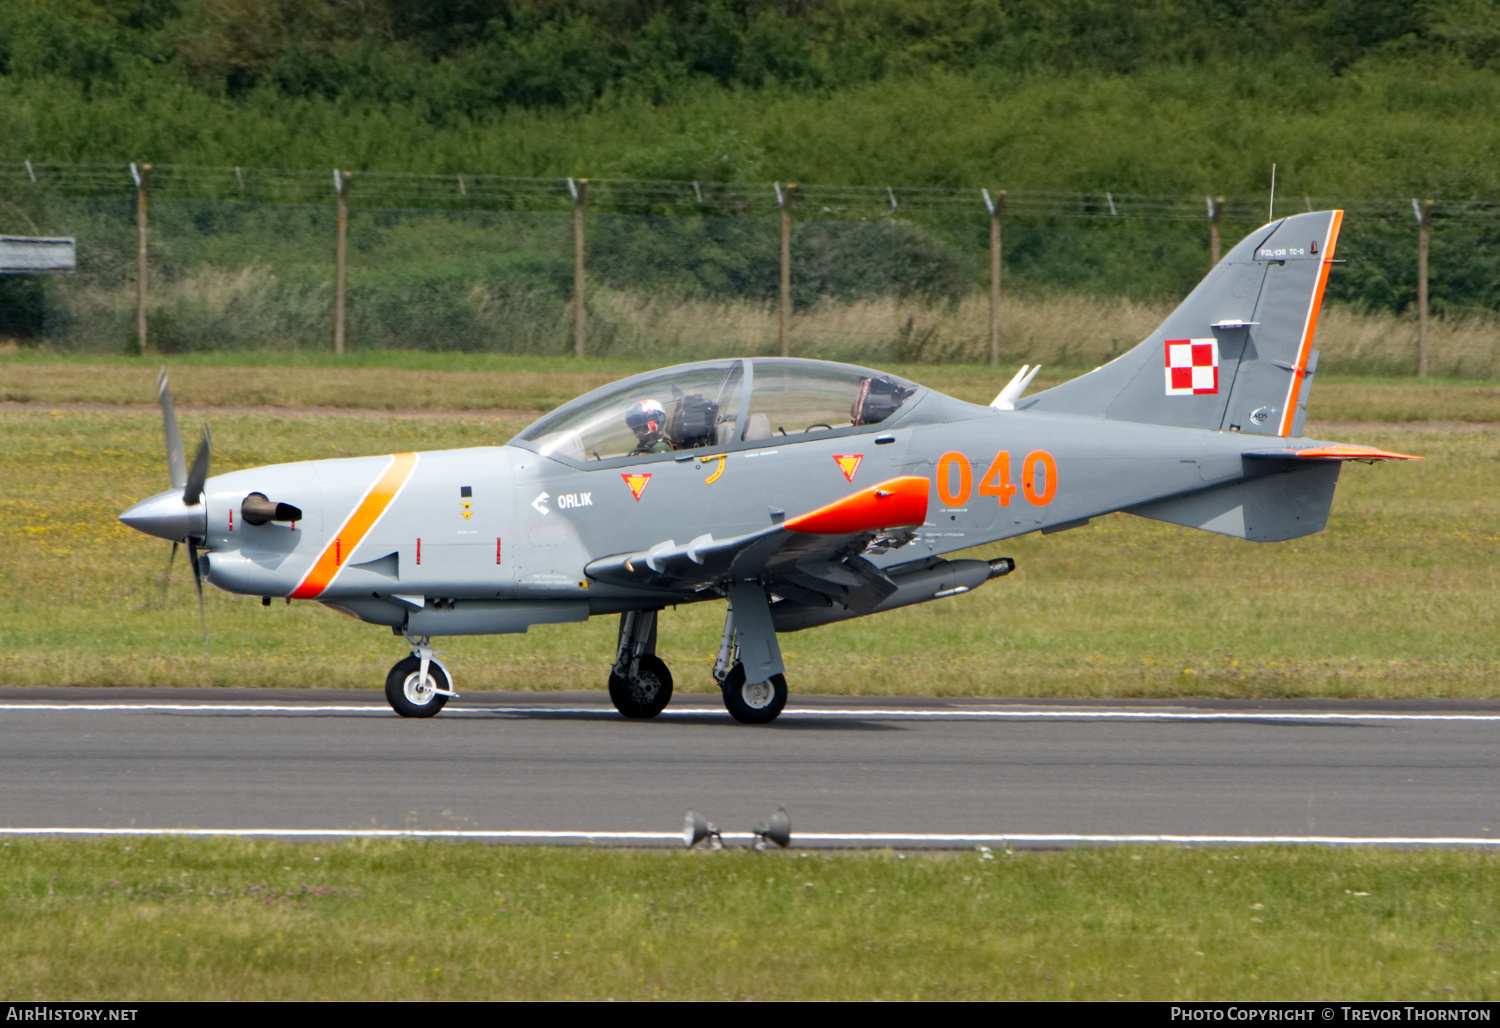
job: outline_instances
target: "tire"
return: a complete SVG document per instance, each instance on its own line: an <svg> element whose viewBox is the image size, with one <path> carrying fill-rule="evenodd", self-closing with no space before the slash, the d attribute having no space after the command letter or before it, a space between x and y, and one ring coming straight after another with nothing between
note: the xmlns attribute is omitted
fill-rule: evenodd
<svg viewBox="0 0 1500 1028"><path fill-rule="evenodd" d="M425 718L434 716L444 707L448 697L433 690L432 686L445 691L451 691L451 684L443 667L436 661L429 661L427 687L418 681L421 660L414 654L396 663L388 673L385 690L387 700L395 712L405 718Z"/></svg>
<svg viewBox="0 0 1500 1028"><path fill-rule="evenodd" d="M775 720L785 707L788 697L788 686L784 675L778 674L765 682L757 683L746 683L743 663L737 663L722 683L723 698L726 709L735 720L745 724L767 724Z"/></svg>
<svg viewBox="0 0 1500 1028"><path fill-rule="evenodd" d="M665 709L672 697L673 681L667 665L656 656L647 654L640 657L638 665L638 676L633 682L611 671L608 684L610 697L619 712L627 718L640 719L654 718Z"/></svg>

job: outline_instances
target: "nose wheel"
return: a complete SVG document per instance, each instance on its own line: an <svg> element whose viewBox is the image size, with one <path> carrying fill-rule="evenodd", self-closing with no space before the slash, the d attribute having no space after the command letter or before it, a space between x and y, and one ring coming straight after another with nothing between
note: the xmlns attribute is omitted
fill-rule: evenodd
<svg viewBox="0 0 1500 1028"><path fill-rule="evenodd" d="M785 707L788 697L788 687L784 674L776 674L761 682L747 682L743 663L736 663L721 684L724 704L728 712L735 720L745 724L766 724L775 720Z"/></svg>
<svg viewBox="0 0 1500 1028"><path fill-rule="evenodd" d="M437 660L429 656L426 660L415 653L395 663L388 674L385 689L387 701L396 713L408 718L431 718L440 711L452 695L451 680L446 668Z"/></svg>

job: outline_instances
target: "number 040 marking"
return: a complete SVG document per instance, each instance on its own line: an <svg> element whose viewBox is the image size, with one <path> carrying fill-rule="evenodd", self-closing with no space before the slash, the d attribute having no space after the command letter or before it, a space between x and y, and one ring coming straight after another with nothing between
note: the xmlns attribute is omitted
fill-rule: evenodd
<svg viewBox="0 0 1500 1028"><path fill-rule="evenodd" d="M938 460L936 472L937 487L940 499L946 506L957 507L967 503L973 489L973 477L969 459L959 452L947 452ZM1057 486L1057 470L1055 460L1049 452L1038 450L1027 455L1022 463L1021 489L1027 501L1036 506L1046 506L1053 499ZM978 495L997 497L999 506L1008 507L1017 487L1011 482L1011 457L1009 451L999 451L979 483Z"/></svg>

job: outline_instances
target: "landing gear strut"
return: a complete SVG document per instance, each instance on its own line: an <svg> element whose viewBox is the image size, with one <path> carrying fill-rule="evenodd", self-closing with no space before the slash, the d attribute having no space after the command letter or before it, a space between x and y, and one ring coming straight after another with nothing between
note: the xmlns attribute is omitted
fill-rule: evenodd
<svg viewBox="0 0 1500 1028"><path fill-rule="evenodd" d="M788 700L788 689L779 647L769 608L769 598L761 585L752 581L731 583L727 591L729 602L719 656L713 673L720 683L726 710L736 720L745 724L768 724L779 716Z"/></svg>
<svg viewBox="0 0 1500 1028"><path fill-rule="evenodd" d="M413 646L412 654L396 663L388 673L385 690L388 703L401 717L420 718L432 717L442 709L448 698L458 696L451 688L451 676L445 666L433 654L428 637L423 636L418 640L407 639Z"/></svg>
<svg viewBox="0 0 1500 1028"><path fill-rule="evenodd" d="M618 711L627 718L653 718L663 711L671 699L673 683L671 674L665 663L655 653L658 610L622 612L616 658L609 677L609 694Z"/></svg>

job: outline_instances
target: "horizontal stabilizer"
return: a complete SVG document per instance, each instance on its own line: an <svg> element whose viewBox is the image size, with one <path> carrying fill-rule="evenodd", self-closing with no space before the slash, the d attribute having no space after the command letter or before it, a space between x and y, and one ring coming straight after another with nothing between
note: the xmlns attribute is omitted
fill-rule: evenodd
<svg viewBox="0 0 1500 1028"><path fill-rule="evenodd" d="M1335 461L1354 460L1372 464L1376 462L1394 460L1423 460L1423 457L1380 450L1376 448L1342 444L1302 448L1285 448L1248 451L1242 455L1247 458L1268 459L1284 459L1293 458L1306 460Z"/></svg>
<svg viewBox="0 0 1500 1028"><path fill-rule="evenodd" d="M1126 512L1147 518L1252 541L1280 541L1315 533L1325 528L1342 462L1317 460L1288 465L1286 470L1185 495L1126 508Z"/></svg>

